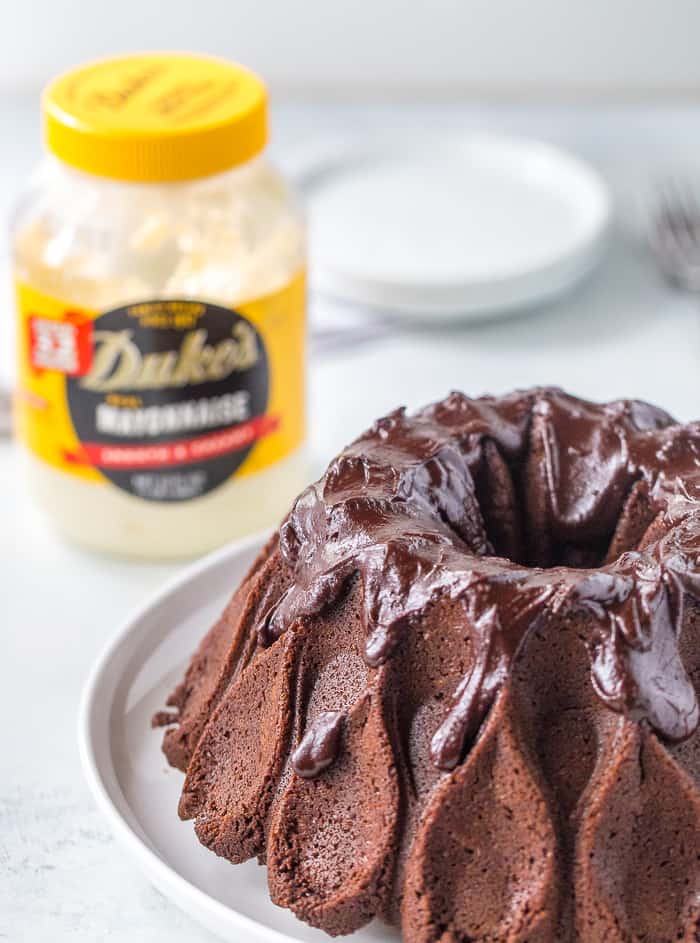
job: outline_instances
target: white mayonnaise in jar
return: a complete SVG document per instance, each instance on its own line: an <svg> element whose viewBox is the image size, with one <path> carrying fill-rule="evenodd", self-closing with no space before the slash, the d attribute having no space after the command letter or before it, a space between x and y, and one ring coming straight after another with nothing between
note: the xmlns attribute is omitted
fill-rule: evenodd
<svg viewBox="0 0 700 943"><path fill-rule="evenodd" d="M59 77L45 91L43 106L47 156L17 211L13 237L18 322L19 374L16 407L17 430L26 452L28 484L62 533L90 547L144 557L190 556L278 522L305 481L305 247L302 217L286 183L261 155L267 139L266 92L261 80L241 67L213 58L153 53L97 62Z"/></svg>

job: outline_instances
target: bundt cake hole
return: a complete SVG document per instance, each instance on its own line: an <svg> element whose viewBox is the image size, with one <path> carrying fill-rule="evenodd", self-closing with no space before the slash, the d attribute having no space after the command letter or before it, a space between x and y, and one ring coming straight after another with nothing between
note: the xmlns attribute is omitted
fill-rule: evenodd
<svg viewBox="0 0 700 943"><path fill-rule="evenodd" d="M482 458L475 477L475 490L484 528L494 556L528 567L548 569L554 568L595 569L612 562L625 552L637 548L655 519L658 509L653 502L646 480L635 480L615 510L613 524L601 533L591 534L584 542L561 539L553 525L542 461L532 445L526 457L507 462L493 441L486 439L483 444Z"/></svg>

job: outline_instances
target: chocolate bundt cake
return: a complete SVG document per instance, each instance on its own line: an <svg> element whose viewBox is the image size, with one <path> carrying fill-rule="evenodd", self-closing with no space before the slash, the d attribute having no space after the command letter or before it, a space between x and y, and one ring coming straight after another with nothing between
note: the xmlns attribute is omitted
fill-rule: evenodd
<svg viewBox="0 0 700 943"><path fill-rule="evenodd" d="M380 420L333 461L322 479L303 493L195 654L183 681L171 697L163 748L170 763L186 772L179 809L208 848L235 863L256 856L267 865L271 900L331 934L349 933L376 916L400 927L407 943L696 943L700 936L700 424L681 425L657 408L633 400L596 405L548 388L500 397L469 399L458 393L411 416L401 409Z"/></svg>

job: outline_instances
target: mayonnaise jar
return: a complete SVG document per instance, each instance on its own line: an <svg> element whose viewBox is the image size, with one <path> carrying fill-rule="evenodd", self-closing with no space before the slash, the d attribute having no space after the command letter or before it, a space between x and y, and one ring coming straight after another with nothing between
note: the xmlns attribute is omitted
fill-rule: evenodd
<svg viewBox="0 0 700 943"><path fill-rule="evenodd" d="M194 555L277 522L305 482L305 244L302 217L288 185L261 155L267 139L266 93L263 83L246 69L215 58L150 53L97 62L63 75L47 88L43 102L45 137L49 154L35 174L15 217L13 243L18 322L17 432L25 450L28 485L61 532L90 547L136 556L162 558Z"/></svg>

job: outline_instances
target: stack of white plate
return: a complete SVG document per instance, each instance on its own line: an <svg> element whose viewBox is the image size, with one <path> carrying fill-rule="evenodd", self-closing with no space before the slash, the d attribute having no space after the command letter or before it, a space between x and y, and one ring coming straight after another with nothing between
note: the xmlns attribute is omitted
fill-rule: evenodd
<svg viewBox="0 0 700 943"><path fill-rule="evenodd" d="M309 208L312 286L325 294L421 321L488 317L527 308L550 299L568 289L592 269L601 256L610 217L610 201L606 185L592 168L573 156L542 142L483 133L456 135L385 135L355 146L321 146L297 161L296 174Z"/></svg>

